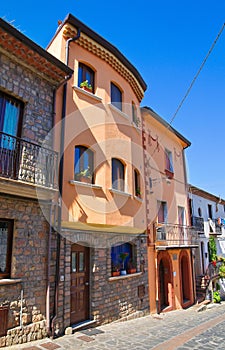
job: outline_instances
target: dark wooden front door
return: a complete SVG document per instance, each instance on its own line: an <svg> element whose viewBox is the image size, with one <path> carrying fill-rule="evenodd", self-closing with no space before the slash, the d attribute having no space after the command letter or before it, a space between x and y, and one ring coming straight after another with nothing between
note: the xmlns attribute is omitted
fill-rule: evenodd
<svg viewBox="0 0 225 350"><path fill-rule="evenodd" d="M75 324L83 321L89 318L89 248L77 244L73 244L71 250L71 324Z"/></svg>

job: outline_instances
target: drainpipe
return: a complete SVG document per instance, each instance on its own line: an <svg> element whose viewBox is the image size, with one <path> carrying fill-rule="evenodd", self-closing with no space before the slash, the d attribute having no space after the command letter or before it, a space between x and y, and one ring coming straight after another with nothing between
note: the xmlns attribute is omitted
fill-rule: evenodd
<svg viewBox="0 0 225 350"><path fill-rule="evenodd" d="M51 324L51 328L52 336L54 336L54 323L57 317L58 313L58 297L59 293L60 271L60 261L61 239L60 235L61 231L61 225L62 205L63 183L63 178L64 156L64 152L65 130L66 106L67 94L67 80L63 87L63 99L61 119L61 129L60 152L59 157L60 155L59 170L59 188L58 211L58 223L57 236L56 259L56 269L55 292L54 309L54 313L53 318ZM69 62L69 47L70 43L75 41L79 39L81 31L79 27L76 36L67 40L66 43L65 64L68 66Z"/></svg>
<svg viewBox="0 0 225 350"><path fill-rule="evenodd" d="M50 203L49 225L48 245L47 266L47 276L46 297L46 320L47 332L50 337L51 333L51 329L50 312L50 273L51 255L51 251L52 231L52 218L53 210L55 214L55 204L52 199ZM65 79L53 90L52 115L53 117L52 128L54 127L56 122L55 119L55 112L56 90L58 89L70 79L72 75L69 75L65 77ZM54 148L54 136L53 138L53 150Z"/></svg>

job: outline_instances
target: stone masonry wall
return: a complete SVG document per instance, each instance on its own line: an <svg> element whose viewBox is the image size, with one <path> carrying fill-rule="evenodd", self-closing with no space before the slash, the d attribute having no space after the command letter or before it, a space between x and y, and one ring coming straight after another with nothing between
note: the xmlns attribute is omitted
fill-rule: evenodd
<svg viewBox="0 0 225 350"><path fill-rule="evenodd" d="M45 218L42 214L38 202L34 200L22 199L0 194L0 219L14 219L13 245L12 252L11 275L10 280L0 280L0 306L9 306L8 323L8 329L13 329L20 325L20 313L22 308L22 325L25 326L31 323L35 323L45 319L46 307L45 298L46 294L47 264L47 249L49 228ZM46 203L46 213L48 206ZM12 335L15 333L9 333Z"/></svg>
<svg viewBox="0 0 225 350"><path fill-rule="evenodd" d="M112 277L111 272L111 249L107 248L90 248L90 318L95 320L97 324L103 324L118 320L122 320L144 315L149 313L148 277L146 241L147 237L135 239L132 243L136 245L137 259L137 274L116 277ZM71 253L71 242L61 238L61 247L60 270L64 280L59 283L59 304L55 330L62 334L65 328L70 326L70 307L71 263L70 259ZM85 245L85 234L77 234L81 239Z"/></svg>
<svg viewBox="0 0 225 350"><path fill-rule="evenodd" d="M137 250L137 272L141 272L138 274L134 274L123 276L111 277L111 249L97 249L93 250L92 259L92 266L95 266L95 271L92 275L92 289L91 304L92 314L98 325L99 324L107 323L125 318L130 318L137 313L143 314L149 312L149 308L147 268L147 264L141 267L141 263L143 260L147 263L146 240L144 237L143 243L140 243L140 239L137 239L132 242L136 244Z"/></svg>
<svg viewBox="0 0 225 350"><path fill-rule="evenodd" d="M53 103L52 105L53 97L53 89L46 80L42 79L33 72L27 68L14 62L8 57L1 53L0 54L0 89L12 95L25 103L25 108L23 118L23 125L21 137L27 140L36 142L40 144L45 138L52 128L53 118ZM48 136L47 138L49 147L51 146L52 138Z"/></svg>

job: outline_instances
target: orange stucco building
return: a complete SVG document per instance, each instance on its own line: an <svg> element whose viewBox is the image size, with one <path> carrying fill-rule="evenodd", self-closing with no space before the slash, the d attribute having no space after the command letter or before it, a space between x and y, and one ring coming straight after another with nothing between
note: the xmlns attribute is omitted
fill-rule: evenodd
<svg viewBox="0 0 225 350"><path fill-rule="evenodd" d="M196 247L195 243L195 234L193 230L189 225L185 160L184 151L191 143L180 134L150 108L146 107L142 109L143 123L143 145L145 158L146 206L148 233L148 257L149 287L150 309L152 313L188 307L194 303L195 299L193 272L193 263L192 248Z"/></svg>
<svg viewBox="0 0 225 350"><path fill-rule="evenodd" d="M108 322L138 312L147 312L149 308L148 293L146 235L145 193L143 173L144 165L141 115L139 106L146 88L146 84L134 66L111 44L70 14L59 27L47 50L74 69L74 74L64 89L64 106L58 104L56 109L55 130L56 146L59 139L64 140L61 144L61 192L61 230L60 263L61 273L65 279L63 283L59 282L60 296L64 304L64 309L58 311L59 328L64 328L70 325L76 326L83 322ZM61 110L65 111L65 119L61 120Z"/></svg>

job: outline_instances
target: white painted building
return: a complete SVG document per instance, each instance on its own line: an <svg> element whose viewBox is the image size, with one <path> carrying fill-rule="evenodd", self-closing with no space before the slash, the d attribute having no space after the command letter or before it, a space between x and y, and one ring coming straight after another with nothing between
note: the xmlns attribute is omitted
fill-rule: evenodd
<svg viewBox="0 0 225 350"><path fill-rule="evenodd" d="M217 256L221 256L225 257L225 200L219 197L205 191L192 185L189 185L189 192L188 190L189 202L190 214L192 226L194 226L198 233L199 249L196 249L195 254L195 270L196 276L206 274L210 258L209 257L209 249L208 245L210 236L214 236L216 244L217 252ZM221 295L225 296L225 286L222 280L221 283Z"/></svg>

